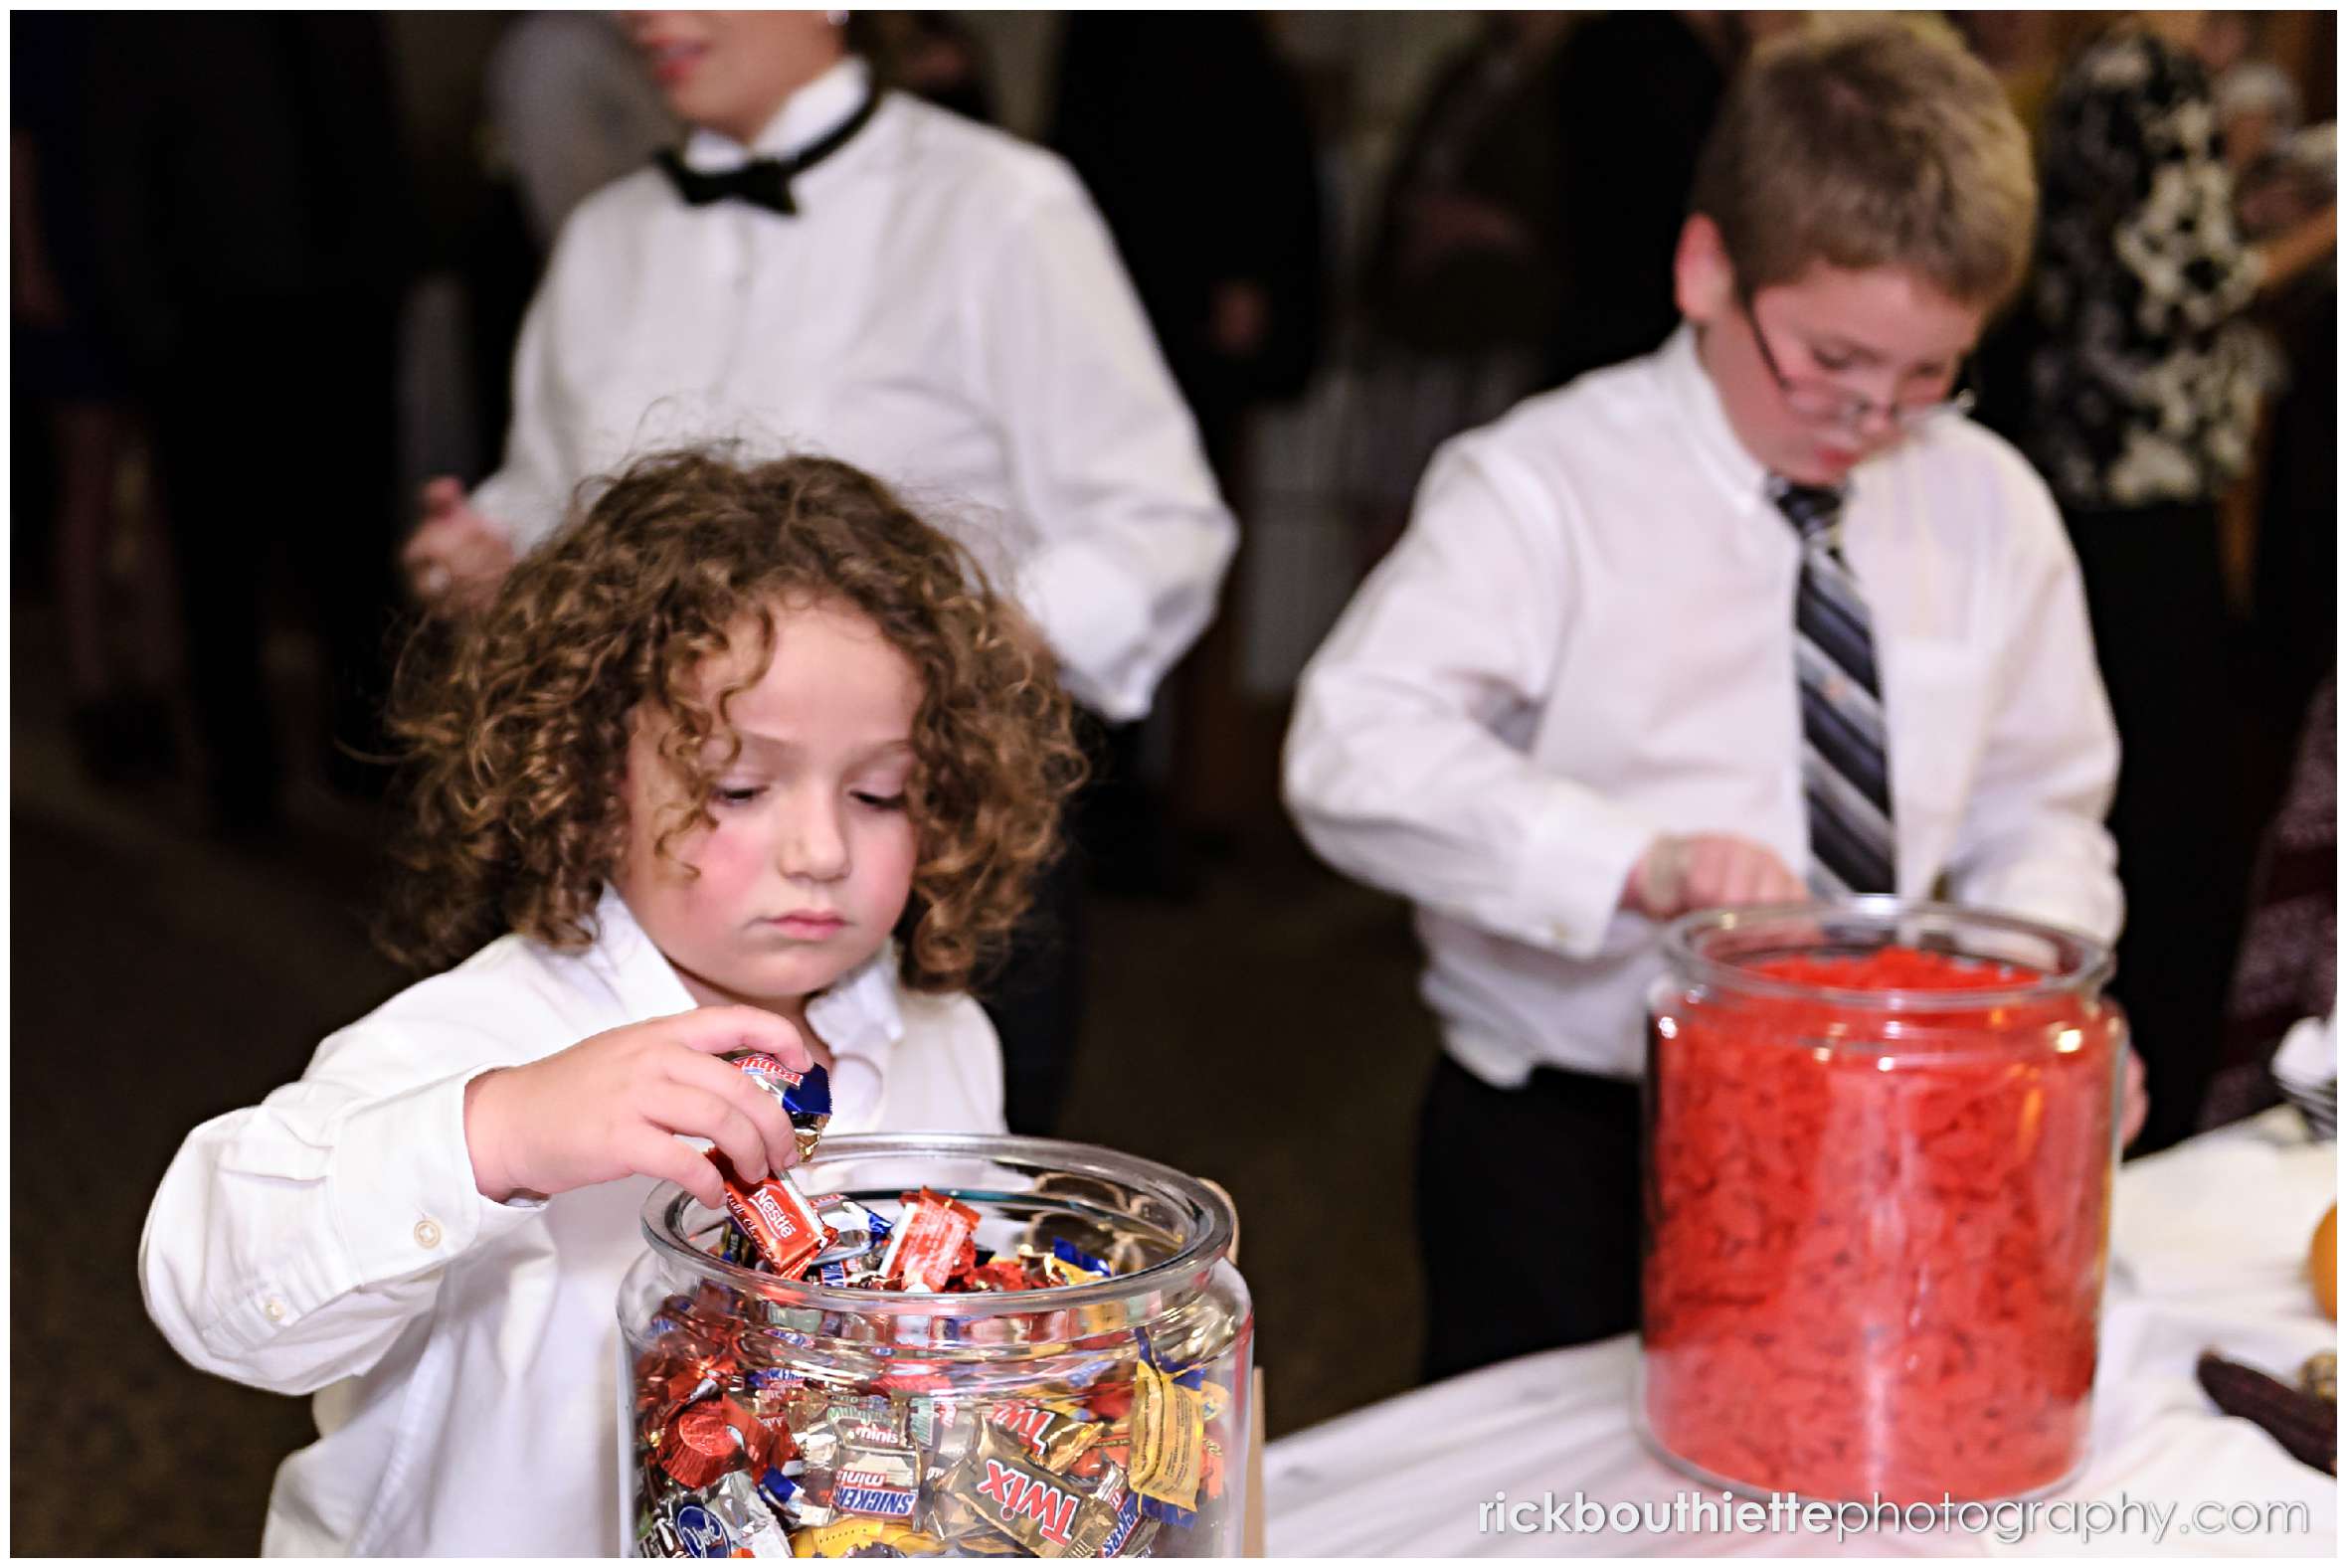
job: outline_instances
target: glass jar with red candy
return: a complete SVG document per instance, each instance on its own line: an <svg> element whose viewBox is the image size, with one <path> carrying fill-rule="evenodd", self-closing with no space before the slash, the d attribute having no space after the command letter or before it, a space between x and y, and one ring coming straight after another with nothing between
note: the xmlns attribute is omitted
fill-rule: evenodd
<svg viewBox="0 0 2347 1568"><path fill-rule="evenodd" d="M1709 912L1679 921L1665 936L1669 969L1650 995L1640 1420L1646 1439L1677 1466L1715 1484L1823 1499L1921 1501L2016 1498L2058 1487L2085 1462L2126 1025L2100 990L2111 968L2107 949L2072 932L1966 909L1868 897L1842 904Z"/></svg>

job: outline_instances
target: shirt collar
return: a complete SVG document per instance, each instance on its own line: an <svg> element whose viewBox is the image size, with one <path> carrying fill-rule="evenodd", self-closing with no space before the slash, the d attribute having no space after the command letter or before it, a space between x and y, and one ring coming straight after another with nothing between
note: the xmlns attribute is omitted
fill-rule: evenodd
<svg viewBox="0 0 2347 1568"><path fill-rule="evenodd" d="M897 952L892 941L866 961L809 1000L807 1008L808 1021L835 1055L861 1055L882 1069L905 1032L896 979Z"/></svg>
<svg viewBox="0 0 2347 1568"><path fill-rule="evenodd" d="M756 157L790 158L848 119L871 89L870 66L858 56L848 56L793 93L747 148L714 130L695 128L682 153L687 166L702 172L719 172L736 168Z"/></svg>
<svg viewBox="0 0 2347 1568"><path fill-rule="evenodd" d="M905 1030L897 983L897 949L891 941L869 959L809 1000L806 1013L811 1026L835 1055L864 1057L884 1082L889 1061ZM672 966L641 928L619 893L607 883L598 905L596 950L609 980L631 1018L639 1020L691 1010L698 1005Z"/></svg>
<svg viewBox="0 0 2347 1568"><path fill-rule="evenodd" d="M609 979L630 1017L638 1021L688 1011L698 1005L674 969L641 928L617 890L607 882L596 909L596 951Z"/></svg>
<svg viewBox="0 0 2347 1568"><path fill-rule="evenodd" d="M1702 466L1738 508L1755 511L1769 506L1765 487L1768 473L1736 436L1716 389L1700 358L1695 323L1683 322L1660 352L1661 371L1669 400L1682 418L1683 427Z"/></svg>

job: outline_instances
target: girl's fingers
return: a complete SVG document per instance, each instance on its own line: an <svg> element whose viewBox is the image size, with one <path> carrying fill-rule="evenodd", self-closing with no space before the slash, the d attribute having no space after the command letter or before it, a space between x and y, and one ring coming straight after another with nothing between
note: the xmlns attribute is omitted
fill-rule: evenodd
<svg viewBox="0 0 2347 1568"><path fill-rule="evenodd" d="M672 1080L722 1097L748 1117L764 1142L769 1170L780 1170L797 1161L797 1139L788 1115L774 1095L764 1090L752 1075L721 1059L689 1052L670 1053L666 1060Z"/></svg>
<svg viewBox="0 0 2347 1568"><path fill-rule="evenodd" d="M764 1009L741 1005L701 1007L661 1020L664 1036L693 1050L716 1056L749 1049L768 1051L795 1071L806 1072L813 1063L796 1028L789 1021Z"/></svg>
<svg viewBox="0 0 2347 1568"><path fill-rule="evenodd" d="M653 1086L638 1102L637 1109L651 1123L670 1132L712 1139L741 1179L755 1183L769 1172L764 1138L746 1114L727 1097L692 1085L668 1083Z"/></svg>
<svg viewBox="0 0 2347 1568"><path fill-rule="evenodd" d="M706 1154L685 1144L669 1132L647 1124L636 1130L620 1155L633 1171L656 1179L670 1181L683 1188L706 1207L720 1211L724 1209L724 1186L718 1171Z"/></svg>

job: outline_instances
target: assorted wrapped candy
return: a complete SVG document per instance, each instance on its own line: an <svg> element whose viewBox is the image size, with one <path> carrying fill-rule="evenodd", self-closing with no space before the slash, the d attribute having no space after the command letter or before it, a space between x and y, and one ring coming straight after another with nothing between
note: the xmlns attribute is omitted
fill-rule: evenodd
<svg viewBox="0 0 2347 1568"><path fill-rule="evenodd" d="M1650 1436L1672 1456L1714 1481L1822 1498L2007 1498L2058 1484L2084 1461L2114 1155L2113 1124L2123 1026L2092 985L1984 958L1888 945L1871 952L1780 955L1739 965L1763 984L1674 982L1657 996L1651 1039L1642 1414Z"/></svg>
<svg viewBox="0 0 2347 1568"><path fill-rule="evenodd" d="M712 1271L630 1321L634 1554L654 1556L1224 1555L1236 1550L1235 1521L1222 1518L1247 1430L1239 1401L1248 1337L1209 1295L1155 1322L1112 1306L1055 1307L1049 1292L1116 1280L1122 1272L1033 1217L1010 1224L953 1193L918 1187L894 1200L807 1192L792 1173L747 1186L728 1173L728 1222L692 1243L714 1261L838 1292L867 1293L886 1312L812 1311ZM957 1304L1032 1292L1035 1309L957 1314ZM1137 1263L1147 1248L1107 1223L1094 1233L1103 1250ZM936 1297L936 1313L905 1311L915 1298Z"/></svg>

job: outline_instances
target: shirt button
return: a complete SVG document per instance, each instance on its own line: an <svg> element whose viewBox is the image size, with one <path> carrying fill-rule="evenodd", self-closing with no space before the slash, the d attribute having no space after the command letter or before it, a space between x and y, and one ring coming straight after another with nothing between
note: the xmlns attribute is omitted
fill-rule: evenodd
<svg viewBox="0 0 2347 1568"><path fill-rule="evenodd" d="M286 1305L280 1298L270 1297L264 1305L265 1315L272 1321L282 1321L287 1312Z"/></svg>
<svg viewBox="0 0 2347 1568"><path fill-rule="evenodd" d="M418 1222L414 1229L414 1239L420 1247L427 1249L438 1248L442 1239L442 1228L430 1218Z"/></svg>

